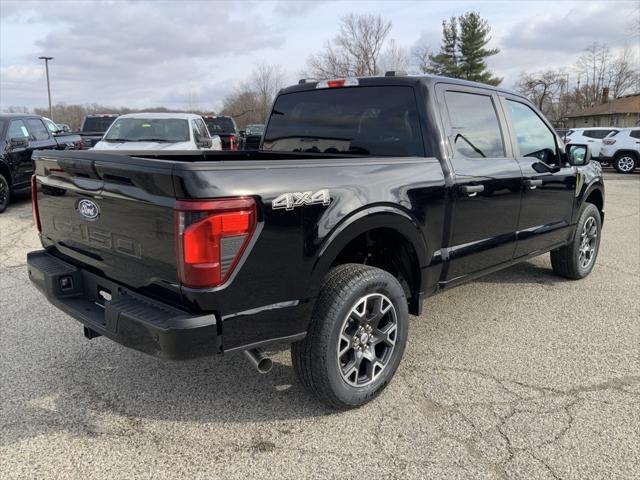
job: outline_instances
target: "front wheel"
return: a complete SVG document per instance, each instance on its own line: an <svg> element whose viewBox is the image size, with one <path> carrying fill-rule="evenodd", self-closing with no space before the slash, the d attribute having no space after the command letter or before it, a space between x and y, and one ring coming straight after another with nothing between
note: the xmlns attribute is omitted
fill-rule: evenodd
<svg viewBox="0 0 640 480"><path fill-rule="evenodd" d="M10 200L11 192L9 183L6 177L2 174L0 174L0 213L4 212L8 205Z"/></svg>
<svg viewBox="0 0 640 480"><path fill-rule="evenodd" d="M637 164L637 160L632 154L628 153L623 153L617 155L614 160L613 165L616 170L620 173L632 173L635 169Z"/></svg>
<svg viewBox="0 0 640 480"><path fill-rule="evenodd" d="M586 277L594 267L599 249L601 229L601 217L598 208L594 205L589 203L585 203L582 208L576 228L573 239L570 244L555 250L551 251L551 262L554 272L559 275L571 279L580 279Z"/></svg>
<svg viewBox="0 0 640 480"><path fill-rule="evenodd" d="M391 380L397 369L405 348L408 331L408 319L407 300L402 287L396 278L387 272L380 269L358 264L346 264L332 269L325 279L316 303L306 338L293 344L291 348L294 371L308 391L321 401L334 408L340 409L357 407L375 398Z"/></svg>

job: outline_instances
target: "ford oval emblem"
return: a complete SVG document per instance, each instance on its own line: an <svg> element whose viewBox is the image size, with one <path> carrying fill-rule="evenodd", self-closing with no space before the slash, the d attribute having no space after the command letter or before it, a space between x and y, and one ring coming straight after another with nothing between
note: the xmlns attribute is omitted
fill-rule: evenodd
<svg viewBox="0 0 640 480"><path fill-rule="evenodd" d="M84 219L89 220L96 220L100 214L100 210L97 204L91 200L87 199L81 199L77 205L77 211Z"/></svg>

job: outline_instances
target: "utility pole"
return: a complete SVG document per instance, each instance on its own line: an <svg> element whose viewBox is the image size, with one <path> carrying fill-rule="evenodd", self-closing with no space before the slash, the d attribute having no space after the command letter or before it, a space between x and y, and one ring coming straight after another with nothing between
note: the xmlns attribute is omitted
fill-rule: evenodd
<svg viewBox="0 0 640 480"><path fill-rule="evenodd" d="M45 61L46 78L47 84L48 97L49 111L49 117L53 122L52 108L51 97L50 82L49 75L48 62L54 58L54 57L41 56L37 58Z"/></svg>

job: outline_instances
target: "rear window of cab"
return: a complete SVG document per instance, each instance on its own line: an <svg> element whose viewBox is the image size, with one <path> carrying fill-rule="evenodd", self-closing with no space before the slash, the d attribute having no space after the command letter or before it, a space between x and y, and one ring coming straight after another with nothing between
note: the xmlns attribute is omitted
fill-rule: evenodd
<svg viewBox="0 0 640 480"><path fill-rule="evenodd" d="M263 149L269 151L323 153L386 156L424 156L424 148L413 87L403 86L367 86L308 90L280 95L276 100L264 136Z"/></svg>

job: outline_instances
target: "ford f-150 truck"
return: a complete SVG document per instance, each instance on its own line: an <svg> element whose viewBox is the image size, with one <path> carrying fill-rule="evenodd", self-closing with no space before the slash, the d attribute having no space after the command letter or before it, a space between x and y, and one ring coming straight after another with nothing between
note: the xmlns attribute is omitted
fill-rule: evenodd
<svg viewBox="0 0 640 480"><path fill-rule="evenodd" d="M291 343L293 369L304 386L319 399L338 409L359 406L375 397L389 383L399 365L408 337L408 314L419 315L425 296L550 251L553 270L564 278L579 279L589 274L596 261L604 212L604 190L600 164L591 161L587 145L574 145L567 151L544 116L522 96L499 88L440 77L398 75L390 71L385 77L352 78L300 83L280 91L274 103L260 150L249 152L146 152L132 156L93 152L38 152L33 180L33 210L44 249L28 254L28 272L33 283L56 306L82 323L88 339L102 335L126 346L173 360L242 351L264 372L271 362L262 348L279 343Z"/></svg>

